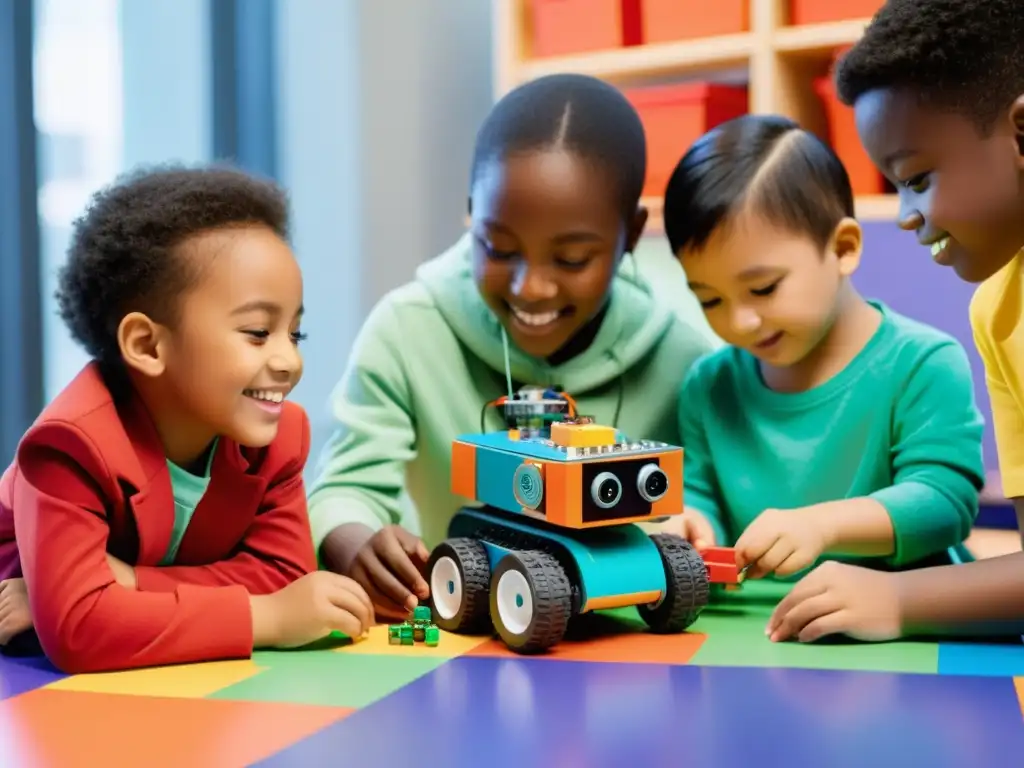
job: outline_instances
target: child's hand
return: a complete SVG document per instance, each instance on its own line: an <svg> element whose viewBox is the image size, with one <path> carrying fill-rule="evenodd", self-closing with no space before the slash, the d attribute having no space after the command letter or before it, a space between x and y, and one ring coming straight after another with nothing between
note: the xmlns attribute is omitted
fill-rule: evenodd
<svg viewBox="0 0 1024 768"><path fill-rule="evenodd" d="M360 637L374 624L374 611L369 597L360 585L349 578L325 570L307 574L275 593L250 597L255 647L295 648L316 641L336 631L354 638Z"/></svg>
<svg viewBox="0 0 1024 768"><path fill-rule="evenodd" d="M771 615L765 632L774 643L795 637L801 642L810 642L828 635L841 633L862 641L885 641L899 638L902 627L902 609L897 583L898 575L830 561L824 563L798 582L786 597L782 599Z"/></svg>
<svg viewBox="0 0 1024 768"><path fill-rule="evenodd" d="M24 580L19 578L0 581L0 646L5 645L14 637L33 626L27 591Z"/></svg>
<svg viewBox="0 0 1024 768"><path fill-rule="evenodd" d="M679 521L681 528L681 536L699 550L716 545L716 537L712 525L704 515L691 509L687 509L680 517Z"/></svg>
<svg viewBox="0 0 1024 768"><path fill-rule="evenodd" d="M134 568L115 557L107 553L107 562L113 573L117 583L126 588L134 590L137 589L137 580Z"/></svg>
<svg viewBox="0 0 1024 768"><path fill-rule="evenodd" d="M774 509L765 510L749 525L736 542L737 563L741 569L749 566L746 578L761 578L773 574L782 577L796 573L811 566L825 552L827 541L821 517L815 514L814 507L788 510Z"/></svg>
<svg viewBox="0 0 1024 768"><path fill-rule="evenodd" d="M348 571L349 576L361 585L370 596L377 615L388 618L405 619L421 600L429 597L429 588L423 573L430 555L422 541L398 525L391 525L380 530L358 551Z"/></svg>

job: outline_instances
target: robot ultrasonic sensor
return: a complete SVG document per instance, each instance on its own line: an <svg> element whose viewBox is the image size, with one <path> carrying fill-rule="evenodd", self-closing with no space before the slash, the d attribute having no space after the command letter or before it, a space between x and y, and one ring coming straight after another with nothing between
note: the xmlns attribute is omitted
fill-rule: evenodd
<svg viewBox="0 0 1024 768"><path fill-rule="evenodd" d="M695 621L708 601L712 583L737 584L741 580L732 551L721 547L701 553L680 536L662 533L648 535L638 524L682 514L683 449L657 441L628 439L615 429L578 416L571 397L548 390L529 389L495 402L504 408L509 429L461 436L453 442L451 491L478 504L461 508L449 524L448 538L433 550L428 565L433 620L439 628L455 633L484 634L494 630L511 650L524 654L544 651L561 641L572 616L597 610L633 606L654 633L682 633Z"/></svg>

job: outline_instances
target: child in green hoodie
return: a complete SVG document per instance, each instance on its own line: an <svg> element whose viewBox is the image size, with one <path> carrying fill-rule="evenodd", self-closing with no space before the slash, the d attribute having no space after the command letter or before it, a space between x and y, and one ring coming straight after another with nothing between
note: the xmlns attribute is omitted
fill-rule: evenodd
<svg viewBox="0 0 1024 768"><path fill-rule="evenodd" d="M444 539L451 516L468 501L450 493L451 443L460 434L504 428L502 412L486 405L524 384L559 388L573 397L582 413L631 435L679 444L675 395L691 363L717 345L680 276L678 290L655 293L629 258L646 224L647 212L639 203L646 170L645 135L638 115L620 92L596 78L556 74L517 87L498 102L478 132L469 188L470 231L445 253L421 266L412 282L390 293L370 312L331 404L338 428L324 450L310 494L309 509L314 540L325 568L350 576L367 589L381 618L404 617L429 591L422 573L430 549Z"/></svg>

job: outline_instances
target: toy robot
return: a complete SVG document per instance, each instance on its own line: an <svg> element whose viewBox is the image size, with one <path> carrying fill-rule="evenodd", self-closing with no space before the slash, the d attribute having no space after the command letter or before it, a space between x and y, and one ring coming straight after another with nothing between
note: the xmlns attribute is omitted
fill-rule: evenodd
<svg viewBox="0 0 1024 768"><path fill-rule="evenodd" d="M455 633L482 634L494 629L510 649L523 654L541 652L560 642L572 617L595 610L633 606L654 633L684 632L698 617L709 598L711 583L738 584L741 580L732 549L716 548L700 553L680 536L663 533L650 535L635 523L655 521L682 514L683 449L662 442L629 440L612 428L576 416L572 398L549 390L529 389L494 403L505 407L508 430L460 436L453 444L452 492L482 505L459 509L449 525L448 538L434 549L428 563L432 616L437 627Z"/></svg>

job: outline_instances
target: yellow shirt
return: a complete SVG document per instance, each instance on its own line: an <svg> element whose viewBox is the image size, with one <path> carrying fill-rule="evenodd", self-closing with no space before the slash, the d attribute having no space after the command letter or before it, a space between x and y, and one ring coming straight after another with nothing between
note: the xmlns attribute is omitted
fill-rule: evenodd
<svg viewBox="0 0 1024 768"><path fill-rule="evenodd" d="M1024 251L1021 251L1011 262L979 286L971 300L970 315L975 343L984 362L987 388L990 398L1003 492L1007 498L1024 497L1024 319L1022 313L1024 298Z"/></svg>

